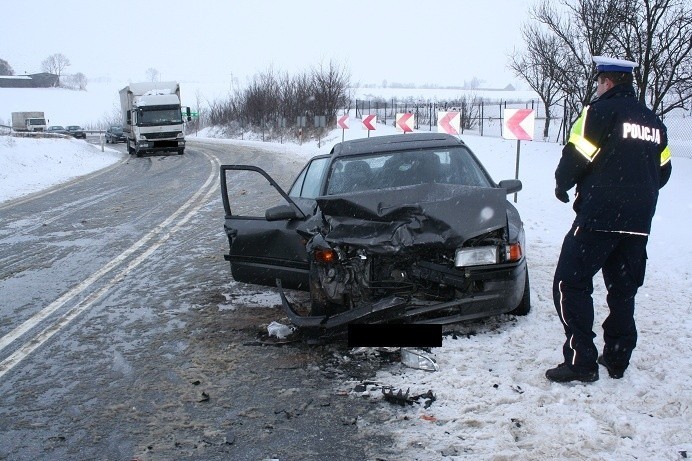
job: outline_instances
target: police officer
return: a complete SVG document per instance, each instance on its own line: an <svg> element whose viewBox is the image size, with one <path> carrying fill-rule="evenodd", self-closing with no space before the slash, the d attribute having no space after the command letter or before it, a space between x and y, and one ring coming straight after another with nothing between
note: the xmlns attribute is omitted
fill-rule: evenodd
<svg viewBox="0 0 692 461"><path fill-rule="evenodd" d="M572 129L555 173L556 183L555 196L564 203L569 202L568 191L576 184L576 196L573 207L577 214L572 227L565 237L554 277L553 288L554 304L567 336L563 346L564 363L546 371L546 378L554 382L593 382L599 379L598 364L605 366L611 378L621 378L628 365L637 340L637 332L634 319L634 298L639 287L643 284L647 254L646 245L660 189L668 181L672 169L665 125L654 113L638 101L635 95L632 71L638 64L626 60L593 56L596 66L597 98L583 109ZM608 316L603 324L604 348L600 357L594 342L593 276L601 269L607 290Z"/></svg>

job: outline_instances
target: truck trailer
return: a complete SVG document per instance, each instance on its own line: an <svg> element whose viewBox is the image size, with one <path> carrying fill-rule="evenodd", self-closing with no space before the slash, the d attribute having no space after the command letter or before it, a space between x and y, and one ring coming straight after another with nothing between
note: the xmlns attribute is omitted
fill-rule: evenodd
<svg viewBox="0 0 692 461"><path fill-rule="evenodd" d="M185 148L184 128L181 108L180 87L177 82L144 82L142 83L132 83L119 91L120 96L123 125L123 130L126 137L128 152L137 156L147 153L174 151L182 155ZM187 121L191 120L189 106L186 110Z"/></svg>
<svg viewBox="0 0 692 461"><path fill-rule="evenodd" d="M11 112L12 126L12 130L19 132L43 132L46 128L46 121L44 113L44 112L34 111L30 112Z"/></svg>

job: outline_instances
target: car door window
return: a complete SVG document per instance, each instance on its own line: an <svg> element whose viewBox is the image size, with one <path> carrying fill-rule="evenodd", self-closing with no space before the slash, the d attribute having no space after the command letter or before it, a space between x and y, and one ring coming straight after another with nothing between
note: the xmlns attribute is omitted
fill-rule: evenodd
<svg viewBox="0 0 692 461"><path fill-rule="evenodd" d="M329 158L325 157L323 158L317 158L312 160L301 173L295 182L289 193L289 196L313 199L321 195L321 189Z"/></svg>

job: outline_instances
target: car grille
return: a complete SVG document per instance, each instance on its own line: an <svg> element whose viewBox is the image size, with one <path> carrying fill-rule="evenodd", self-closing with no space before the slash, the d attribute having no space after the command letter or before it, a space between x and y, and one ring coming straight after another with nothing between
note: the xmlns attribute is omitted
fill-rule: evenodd
<svg viewBox="0 0 692 461"><path fill-rule="evenodd" d="M151 140L156 139L172 138L176 138L177 136L180 132L163 132L159 133L149 133L143 134L143 138L144 137Z"/></svg>

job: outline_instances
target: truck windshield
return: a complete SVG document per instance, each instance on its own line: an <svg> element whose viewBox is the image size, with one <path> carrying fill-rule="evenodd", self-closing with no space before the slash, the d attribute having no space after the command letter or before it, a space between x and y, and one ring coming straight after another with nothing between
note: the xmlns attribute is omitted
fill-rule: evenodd
<svg viewBox="0 0 692 461"><path fill-rule="evenodd" d="M28 119L29 126L30 125L44 125L46 124L44 119Z"/></svg>
<svg viewBox="0 0 692 461"><path fill-rule="evenodd" d="M157 125L178 124L182 123L180 108L175 106L167 108L147 108L141 110L138 125Z"/></svg>

